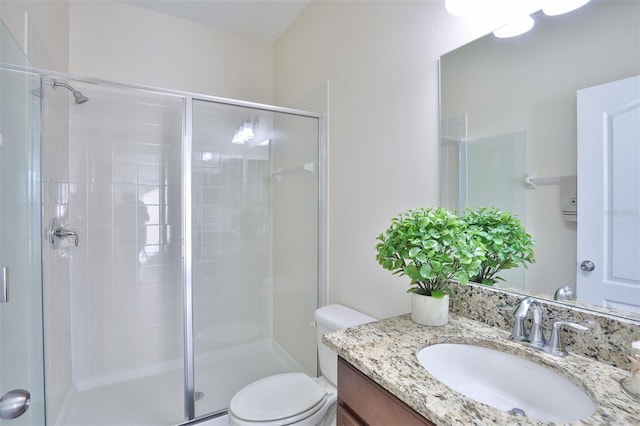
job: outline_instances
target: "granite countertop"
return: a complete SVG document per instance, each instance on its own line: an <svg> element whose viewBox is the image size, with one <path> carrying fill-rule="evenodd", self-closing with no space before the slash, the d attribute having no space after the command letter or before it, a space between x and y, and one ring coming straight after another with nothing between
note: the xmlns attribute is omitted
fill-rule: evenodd
<svg viewBox="0 0 640 426"><path fill-rule="evenodd" d="M413 322L408 314L343 330L326 333L323 339L326 345L355 367L436 425L484 425L488 424L511 425L541 425L550 423L524 417L518 417L475 401L451 389L434 378L418 362L416 354L423 347L438 343L468 343L497 349L533 360L562 374L588 393L597 404L597 412L585 419L564 423L573 425L594 424L640 425L640 401L635 400L620 388L619 380L630 375L627 371L573 353L562 359L534 349L524 344L510 341L508 332L450 313L449 324L439 327L426 327Z"/></svg>

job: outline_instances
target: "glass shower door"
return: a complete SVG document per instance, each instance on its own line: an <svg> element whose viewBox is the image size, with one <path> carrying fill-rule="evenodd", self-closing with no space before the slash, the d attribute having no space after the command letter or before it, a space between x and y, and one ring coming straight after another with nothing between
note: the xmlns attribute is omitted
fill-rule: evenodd
<svg viewBox="0 0 640 426"><path fill-rule="evenodd" d="M40 99L31 92L40 88L39 75L23 71L29 65L4 26L0 25L0 51L2 67L0 71L0 398L0 425L45 425L42 319L40 185Z"/></svg>
<svg viewBox="0 0 640 426"><path fill-rule="evenodd" d="M195 417L226 410L235 392L255 380L278 373L301 371L315 376L317 371L315 329L310 326L317 305L318 225L318 118L197 100L193 104L191 165L193 329L193 343L195 363Z"/></svg>

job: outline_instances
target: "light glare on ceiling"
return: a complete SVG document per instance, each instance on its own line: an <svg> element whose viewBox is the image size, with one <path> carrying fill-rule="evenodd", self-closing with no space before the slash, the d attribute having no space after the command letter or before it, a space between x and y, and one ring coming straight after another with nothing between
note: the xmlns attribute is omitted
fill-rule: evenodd
<svg viewBox="0 0 640 426"><path fill-rule="evenodd" d="M579 8L586 4L591 0L558 0L546 6L542 9L545 14L549 16L555 16L570 12Z"/></svg>
<svg viewBox="0 0 640 426"><path fill-rule="evenodd" d="M494 35L499 38L505 38L514 37L525 33L529 31L534 25L534 21L532 17L527 15L527 16L518 19L494 31Z"/></svg>

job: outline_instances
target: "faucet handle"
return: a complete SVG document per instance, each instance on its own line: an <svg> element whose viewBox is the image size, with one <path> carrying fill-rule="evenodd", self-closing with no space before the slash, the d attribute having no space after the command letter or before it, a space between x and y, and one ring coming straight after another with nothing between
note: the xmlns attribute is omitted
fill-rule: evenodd
<svg viewBox="0 0 640 426"><path fill-rule="evenodd" d="M545 348L545 351L553 355L562 357L567 355L564 345L564 340L563 340L561 331L563 327L570 327L578 331L583 332L588 330L588 327L573 322L567 321L556 321L553 325L552 333L548 344Z"/></svg>

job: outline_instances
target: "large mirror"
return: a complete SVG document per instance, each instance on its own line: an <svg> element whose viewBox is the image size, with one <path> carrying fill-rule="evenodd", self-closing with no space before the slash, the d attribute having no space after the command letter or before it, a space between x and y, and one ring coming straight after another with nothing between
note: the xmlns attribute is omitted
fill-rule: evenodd
<svg viewBox="0 0 640 426"><path fill-rule="evenodd" d="M562 16L546 16L540 12L534 16L535 26L530 32L515 38L500 39L491 34L446 54L441 59L441 205L456 209L491 205L517 212L536 241L536 262L526 270L509 271L504 287L552 299L556 289L564 285L576 288L577 263L576 244L577 227L576 216L566 204L575 194L577 166L576 95L578 90L640 74L640 0L593 0L582 8ZM615 311L624 316L638 318L637 314ZM525 185L527 177L534 178Z"/></svg>

